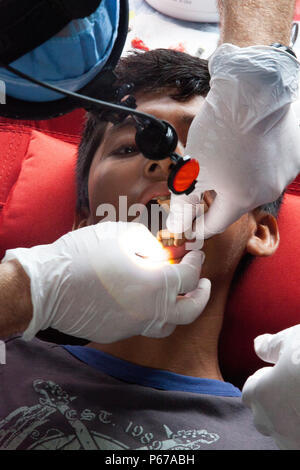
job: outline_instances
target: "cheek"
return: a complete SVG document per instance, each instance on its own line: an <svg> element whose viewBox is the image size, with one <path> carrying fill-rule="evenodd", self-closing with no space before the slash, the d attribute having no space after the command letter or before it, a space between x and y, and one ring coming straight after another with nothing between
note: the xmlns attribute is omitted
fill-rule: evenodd
<svg viewBox="0 0 300 470"><path fill-rule="evenodd" d="M207 277L212 280L222 280L232 277L240 260L244 254L249 234L249 227L247 215L246 215L230 226L226 231L211 238L205 241L203 249L206 255L206 259L203 268L202 276Z"/></svg>
<svg viewBox="0 0 300 470"><path fill-rule="evenodd" d="M119 204L119 196L127 196L127 205L129 206L137 196L138 192L138 180L139 166L138 162L134 162L132 157L131 161L118 161L104 160L98 163L95 168L91 167L88 185L91 219L92 217L91 223L96 223L108 215L99 216L99 214L104 212L98 207L102 204L108 204L113 207L111 210L111 214L115 213L118 218ZM98 208L98 217L96 214Z"/></svg>

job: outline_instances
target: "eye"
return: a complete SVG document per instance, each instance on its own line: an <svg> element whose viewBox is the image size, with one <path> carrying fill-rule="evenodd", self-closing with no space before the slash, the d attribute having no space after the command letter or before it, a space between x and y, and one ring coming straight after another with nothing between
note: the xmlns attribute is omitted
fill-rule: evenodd
<svg viewBox="0 0 300 470"><path fill-rule="evenodd" d="M118 156L128 156L135 155L139 153L139 151L136 145L122 145L115 150L111 152L111 155Z"/></svg>

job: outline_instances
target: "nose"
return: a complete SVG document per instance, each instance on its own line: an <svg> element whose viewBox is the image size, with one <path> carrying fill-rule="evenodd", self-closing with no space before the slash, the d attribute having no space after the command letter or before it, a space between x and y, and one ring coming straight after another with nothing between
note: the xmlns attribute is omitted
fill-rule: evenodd
<svg viewBox="0 0 300 470"><path fill-rule="evenodd" d="M170 172L174 166L174 164L171 159L172 158L165 158L165 159L157 161L158 160L148 160L145 165L144 168L144 176L148 179L150 179L154 181L158 181L167 180L170 173Z"/></svg>

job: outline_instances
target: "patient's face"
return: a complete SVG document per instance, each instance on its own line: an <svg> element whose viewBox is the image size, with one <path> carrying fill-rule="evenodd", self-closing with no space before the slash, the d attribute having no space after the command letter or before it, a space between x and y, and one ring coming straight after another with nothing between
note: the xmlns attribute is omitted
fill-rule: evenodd
<svg viewBox="0 0 300 470"><path fill-rule="evenodd" d="M96 216L98 206L106 203L115 206L117 217L119 206L119 196L127 196L128 207L137 203L146 204L155 197L169 195L167 180L170 169L171 161L168 159L157 162L149 160L141 155L135 145L135 128L133 124L125 124L115 126L108 123L103 140L96 152L90 169L88 186L89 192L90 212L86 222L88 225L97 223L105 217ZM246 214L224 232L213 237L205 242L203 249L206 255L202 276L212 280L222 282L233 274L239 261L245 252L248 238L255 224L251 214ZM154 93L138 93L136 97L138 110L148 113L171 123L178 133L178 141L177 153L182 153L185 145L190 124L203 103L203 97L195 97L186 102L178 102L165 95ZM205 207L207 210L213 199L213 192L207 191L205 195ZM175 259L183 256L182 248L179 256L172 255Z"/></svg>

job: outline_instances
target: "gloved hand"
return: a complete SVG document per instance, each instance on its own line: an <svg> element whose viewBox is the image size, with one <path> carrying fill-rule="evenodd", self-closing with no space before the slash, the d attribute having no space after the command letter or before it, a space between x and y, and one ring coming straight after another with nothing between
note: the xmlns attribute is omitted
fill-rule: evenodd
<svg viewBox="0 0 300 470"><path fill-rule="evenodd" d="M255 338L255 351L262 360L275 364L275 366L262 368L252 375L246 382L243 388L242 397L244 402L252 411L254 415L254 424L261 433L272 437L280 449L293 450L300 450L300 324L274 335L266 334Z"/></svg>
<svg viewBox="0 0 300 470"><path fill-rule="evenodd" d="M199 223L199 227L204 227L204 238L223 231L243 214L278 198L287 185L300 173L300 132L297 120L290 104L297 100L299 63L293 56L276 48L265 46L257 46L242 48L229 44L222 44L209 60L209 69L211 76L211 88L198 114L195 118L189 130L185 154L197 159L200 164L200 172L196 189L189 195L171 196L171 204L167 227L172 233L183 233L191 227L193 218L197 215L202 193L207 190L213 190L218 194L204 217L204 223ZM184 210L191 206L194 210Z"/></svg>
<svg viewBox="0 0 300 470"><path fill-rule="evenodd" d="M33 317L23 337L29 341L39 330L51 327L71 335L102 343L107 343L140 334L152 337L162 337L170 335L178 324L186 324L195 320L203 310L210 296L210 282L206 279L199 280L204 254L200 252L191 252L186 255L180 264L176 265L156 261L152 264L135 254L134 249L158 243L144 225L133 223L117 223L107 222L83 228L69 233L52 244L39 246L28 249L21 248L7 251L3 262L15 259L19 261L30 278L33 309ZM180 297L176 296L183 293L187 295Z"/></svg>

